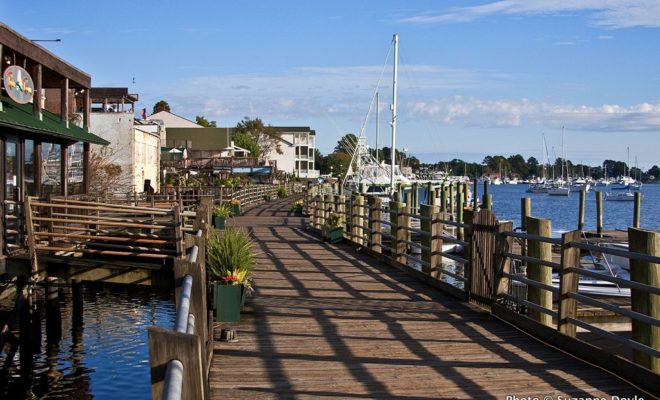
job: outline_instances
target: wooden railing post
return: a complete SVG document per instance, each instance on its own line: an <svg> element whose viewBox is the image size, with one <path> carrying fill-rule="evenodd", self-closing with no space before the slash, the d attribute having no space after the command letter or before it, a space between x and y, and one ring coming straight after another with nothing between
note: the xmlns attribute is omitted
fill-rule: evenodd
<svg viewBox="0 0 660 400"><path fill-rule="evenodd" d="M406 261L404 256L406 245L402 240L405 239L405 231L402 226L406 223L402 214L403 210L403 203L399 202L390 202L390 215L391 227L392 245L391 243L392 252L391 257L395 260L402 263Z"/></svg>
<svg viewBox="0 0 660 400"><path fill-rule="evenodd" d="M347 219L346 212L346 200L345 196L341 195L337 195L339 196L335 196L336 209L339 215L343 218L344 222L344 231L346 232L345 226L346 224Z"/></svg>
<svg viewBox="0 0 660 400"><path fill-rule="evenodd" d="M577 300L569 297L571 293L577 293L578 289L579 273L568 271L568 268L574 267L576 268L580 266L580 250L570 245L571 242L579 242L581 237L581 230L576 230L562 234L560 282L558 330L562 333L572 337L576 337L576 326L566 320L569 318L577 319Z"/></svg>
<svg viewBox="0 0 660 400"><path fill-rule="evenodd" d="M363 245L365 242L363 238L364 232L364 216L365 212L364 207L364 196L359 195L354 198L355 202L355 223L354 228L356 237L353 238L354 242L359 245Z"/></svg>
<svg viewBox="0 0 660 400"><path fill-rule="evenodd" d="M529 262L527 268L527 272L528 278L548 285L552 285L552 268L535 263ZM551 220L529 217L526 219L527 231L529 234L547 237L551 237ZM545 261L552 261L551 243L528 240L528 256ZM552 293L542 289L528 286L528 300L533 303L549 310L552 310ZM552 316L531 308L528 313L530 318L546 326L552 326Z"/></svg>
<svg viewBox="0 0 660 400"><path fill-rule="evenodd" d="M510 279L504 276L504 273L511 274L511 258L504 256L504 253L511 253L513 248L513 237L504 235L503 232L509 232L513 230L513 223L510 221L503 221L498 223L498 232L496 240L496 262L495 281L493 299L496 299L502 295L509 293L510 285Z"/></svg>
<svg viewBox="0 0 660 400"><path fill-rule="evenodd" d="M382 199L378 197L374 196L370 196L369 199L370 213L369 217L371 230L370 235L371 246L371 250L377 253L382 253L382 233L381 231L382 225L380 221L382 220Z"/></svg>
<svg viewBox="0 0 660 400"><path fill-rule="evenodd" d="M434 233L435 224L434 217L439 212L436 206L423 204L420 206L421 222L420 220L421 229L428 235L421 235L420 243L427 248L422 247L422 272L431 275L431 272L439 266L436 264L438 256L437 253L442 251L436 247L437 243Z"/></svg>
<svg viewBox="0 0 660 400"><path fill-rule="evenodd" d="M314 198L312 212L313 212L312 216L313 220L313 227L316 229L321 229L321 217L322 207L320 199L321 195L316 195Z"/></svg>
<svg viewBox="0 0 660 400"><path fill-rule="evenodd" d="M660 256L660 232L649 231L636 228L628 228L629 249L633 252L647 254L656 257ZM646 315L656 320L660 319L660 296L632 288L631 293L631 301L632 311ZM631 280L637 282L656 287L660 286L660 264L630 259L630 274ZM632 319L632 339L656 350L660 349L660 327L652 325L648 323ZM633 349L633 361L655 372L660 374L660 359Z"/></svg>
<svg viewBox="0 0 660 400"><path fill-rule="evenodd" d="M323 212L324 217L323 224L325 224L328 220L331 214L332 214L336 211L334 201L334 196L331 194L325 194L324 197L324 214Z"/></svg>
<svg viewBox="0 0 660 400"><path fill-rule="evenodd" d="M459 224L463 224L464 202L464 193L457 193L457 201L456 220ZM464 239L464 231L463 227L457 227L456 231L456 235L457 239L462 240Z"/></svg>

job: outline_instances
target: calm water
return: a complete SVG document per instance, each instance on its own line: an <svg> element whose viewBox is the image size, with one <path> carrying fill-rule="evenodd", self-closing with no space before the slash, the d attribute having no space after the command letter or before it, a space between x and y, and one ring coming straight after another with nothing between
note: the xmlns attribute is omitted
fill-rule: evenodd
<svg viewBox="0 0 660 400"><path fill-rule="evenodd" d="M44 320L42 324L42 346L39 353L34 356L34 365L32 389L35 398L100 399L144 399L151 398L149 359L147 340L147 327L153 325L171 328L174 322L175 312L171 292L155 292L147 288L113 286L109 287L85 286L83 290L84 299L83 324L81 328L74 329L71 322L72 304L69 296L65 296L62 305L62 340L56 344L47 344ZM17 392L18 370L14 367L7 378L9 383L0 391L0 398L18 399L23 397ZM14 358L18 366L18 355Z"/></svg>
<svg viewBox="0 0 660 400"><path fill-rule="evenodd" d="M521 198L526 197L531 198L532 208L532 216L551 220L553 233L557 235L562 232L577 228L578 214L579 192L572 192L568 197L558 196L551 196L541 193L537 194L526 193L527 185L489 185L489 191L493 198L493 210L498 220L512 220L515 228L521 226L520 219L520 210ZM603 193L603 225L605 230L626 229L633 223L633 202L606 201ZM660 184L653 185L643 185L641 191L643 195L641 215L641 227L646 229L660 230ZM585 220L585 230L596 230L596 197L595 192L588 192L586 197ZM424 186L420 186L420 202L426 202L426 191ZM483 184L478 187L480 199L483 194Z"/></svg>
<svg viewBox="0 0 660 400"><path fill-rule="evenodd" d="M491 185L488 190L493 196L493 211L499 220L512 220L515 228L520 226L520 199L524 197L531 198L532 208L531 212L532 216L552 220L552 231L556 233L577 228L578 221L579 199L579 193L575 192L566 197L541 194L526 193L527 185ZM603 225L606 230L622 229L626 230L633 223L633 202L605 201L603 196ZM643 185L641 190L643 194L641 216L641 227L646 229L660 230L660 185ZM596 230L596 197L595 192L587 192L585 214L585 230Z"/></svg>

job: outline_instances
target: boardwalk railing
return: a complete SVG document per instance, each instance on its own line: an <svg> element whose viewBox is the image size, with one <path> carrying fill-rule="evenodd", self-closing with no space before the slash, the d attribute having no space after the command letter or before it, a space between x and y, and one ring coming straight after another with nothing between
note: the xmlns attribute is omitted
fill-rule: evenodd
<svg viewBox="0 0 660 400"><path fill-rule="evenodd" d="M186 242L191 245L187 250L187 256L175 262L174 268L176 307L176 317L173 330L154 326L148 328L148 336L151 372L152 399L208 399L208 374L212 350L213 335L208 329L212 329L206 303L205 240L204 230L200 229L195 235L186 235Z"/></svg>
<svg viewBox="0 0 660 400"><path fill-rule="evenodd" d="M660 233L629 229L630 251L608 249L583 243L580 231L567 232L560 238L552 238L542 222L529 218L526 232L517 232L510 221L498 221L487 208L476 212L460 203L452 214L447 197L441 196L441 206L422 205L414 207L392 200L386 208L381 199L358 196L345 197L334 194L331 186L311 187L305 198L311 226L320 230L332 213L340 214L345 222L344 237L368 252L420 279L457 297L489 307L494 315L600 366L611 370L644 387L657 380L660 367ZM608 276L580 268L580 251L596 251L630 258L631 281ZM588 297L580 292L579 275L615 283L632 291L632 307L622 305L611 299ZM585 317L585 307L593 315L595 308L619 315L631 321L632 331L628 334L616 334ZM580 339L586 332L605 341L599 348ZM614 351L611 343L622 344L630 350L628 355ZM462 246L463 252L455 255L448 243ZM558 249L560 262L553 260L553 245ZM559 284L552 285L552 270L559 276ZM523 274L512 270L515 266L527 271Z"/></svg>

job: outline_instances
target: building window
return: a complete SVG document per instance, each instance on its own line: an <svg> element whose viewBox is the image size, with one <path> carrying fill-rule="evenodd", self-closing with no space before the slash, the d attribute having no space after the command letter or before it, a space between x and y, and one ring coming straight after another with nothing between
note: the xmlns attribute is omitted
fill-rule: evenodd
<svg viewBox="0 0 660 400"><path fill-rule="evenodd" d="M27 138L24 142L24 171L25 193L26 196L35 196L35 188L34 177L35 173L34 156L35 158L34 149L34 141Z"/></svg>
<svg viewBox="0 0 660 400"><path fill-rule="evenodd" d="M60 162L61 156L61 149L59 144L47 143L42 143L42 173L41 177L42 191L42 195L45 196L50 193L59 194L60 192L60 182L61 166Z"/></svg>

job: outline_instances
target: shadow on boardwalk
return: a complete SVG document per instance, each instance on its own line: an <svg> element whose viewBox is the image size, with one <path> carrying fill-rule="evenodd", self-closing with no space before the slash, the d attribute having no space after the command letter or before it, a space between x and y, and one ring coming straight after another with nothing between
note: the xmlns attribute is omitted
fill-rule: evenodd
<svg viewBox="0 0 660 400"><path fill-rule="evenodd" d="M236 221L237 225L248 227L254 234L259 252L259 264L255 272L255 292L237 325L239 342L232 343L216 342L210 380L212 398L314 398L319 397L417 399L458 398L490 398L505 399L508 394L520 397L568 396L575 397L648 396L613 376L532 339L479 308L458 301L345 245L336 246L321 242L319 237L304 228L302 219L289 213L291 200L281 200L250 210ZM216 338L220 328L216 324Z"/></svg>

